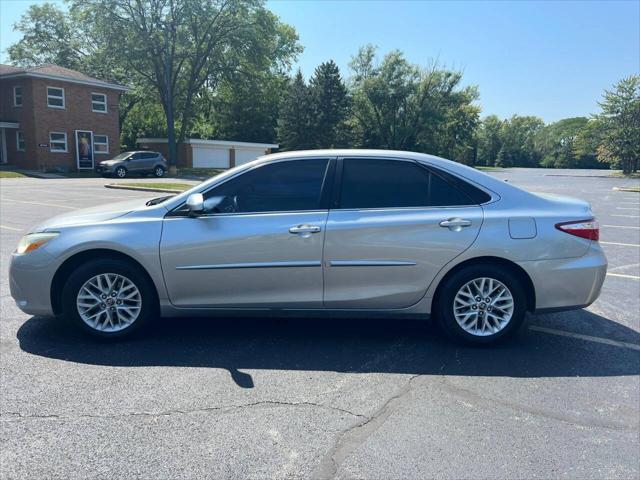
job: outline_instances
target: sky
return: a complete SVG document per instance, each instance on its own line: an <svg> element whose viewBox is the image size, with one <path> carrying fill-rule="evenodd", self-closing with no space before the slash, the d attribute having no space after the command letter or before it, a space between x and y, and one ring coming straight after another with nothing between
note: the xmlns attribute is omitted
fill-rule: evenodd
<svg viewBox="0 0 640 480"><path fill-rule="evenodd" d="M360 46L370 43L377 46L381 56L394 49L402 50L410 62L425 66L435 59L444 66L462 70L465 85L478 85L483 115L495 114L502 118L515 114L540 116L547 123L568 117L595 114L603 91L625 76L640 73L640 0L614 1L479 1L301 0L269 0L266 5L285 22L295 26L304 49L295 66L309 77L317 65L332 58L337 63L345 77L349 76L348 63ZM6 48L21 37L11 27L34 1L28 0L0 0L0 61L7 62Z"/></svg>

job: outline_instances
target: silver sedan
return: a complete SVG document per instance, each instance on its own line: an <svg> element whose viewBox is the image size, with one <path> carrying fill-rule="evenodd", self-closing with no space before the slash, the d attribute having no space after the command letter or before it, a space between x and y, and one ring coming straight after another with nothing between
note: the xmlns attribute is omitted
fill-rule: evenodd
<svg viewBox="0 0 640 480"><path fill-rule="evenodd" d="M177 196L111 204L55 217L26 234L13 255L10 270L11 295L26 314L63 317L86 332L103 337L120 337L152 324L159 315L171 317L241 313L306 316L319 314L435 317L453 338L472 343L487 343L510 336L521 326L527 312L581 308L595 302L605 277L607 261L598 243L599 228L588 203L577 199L530 193L471 168L433 156L409 152L364 150L328 150L273 154L231 169Z"/></svg>

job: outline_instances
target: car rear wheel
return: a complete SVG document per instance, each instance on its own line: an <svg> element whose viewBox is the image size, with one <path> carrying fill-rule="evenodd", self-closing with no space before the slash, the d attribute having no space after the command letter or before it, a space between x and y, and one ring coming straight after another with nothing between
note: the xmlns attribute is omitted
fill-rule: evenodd
<svg viewBox="0 0 640 480"><path fill-rule="evenodd" d="M118 167L115 171L116 176L119 178L125 178L127 174L127 172L126 168L122 167Z"/></svg>
<svg viewBox="0 0 640 480"><path fill-rule="evenodd" d="M444 330L455 339L469 344L487 344L509 337L521 327L526 315L526 299L523 287L517 276L507 269L489 265L473 265L462 269L450 276L441 287L436 306L437 317Z"/></svg>
<svg viewBox="0 0 640 480"><path fill-rule="evenodd" d="M154 170L154 175L159 178L164 176L165 171L163 167L159 166L156 166Z"/></svg>
<svg viewBox="0 0 640 480"><path fill-rule="evenodd" d="M155 291L147 277L139 268L119 259L105 259L92 261L81 266L71 274L62 292L63 309L65 318L76 327L89 334L103 338L111 338L127 336L142 327L155 314Z"/></svg>

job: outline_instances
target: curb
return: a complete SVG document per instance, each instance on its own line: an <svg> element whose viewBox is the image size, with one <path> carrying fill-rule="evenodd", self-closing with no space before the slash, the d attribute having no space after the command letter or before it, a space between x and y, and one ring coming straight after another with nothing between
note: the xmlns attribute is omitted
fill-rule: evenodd
<svg viewBox="0 0 640 480"><path fill-rule="evenodd" d="M183 193L183 190L169 189L164 189L147 187L131 186L112 184L104 184L105 188L124 190L143 191L149 192L172 193L177 193L175 194Z"/></svg>
<svg viewBox="0 0 640 480"><path fill-rule="evenodd" d="M628 192L635 193L640 193L637 189L635 189L627 187L613 187L613 190L618 191Z"/></svg>

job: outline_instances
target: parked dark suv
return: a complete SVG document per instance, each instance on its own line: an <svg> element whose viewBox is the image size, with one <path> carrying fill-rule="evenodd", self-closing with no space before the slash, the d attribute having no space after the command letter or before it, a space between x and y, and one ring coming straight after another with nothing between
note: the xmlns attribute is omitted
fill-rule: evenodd
<svg viewBox="0 0 640 480"><path fill-rule="evenodd" d="M105 176L115 175L116 177L123 178L130 174L140 174L142 175L151 174L157 177L162 177L167 169L167 163L161 153L153 151L143 150L145 151L137 151L123 152L111 159L100 162L95 171Z"/></svg>

